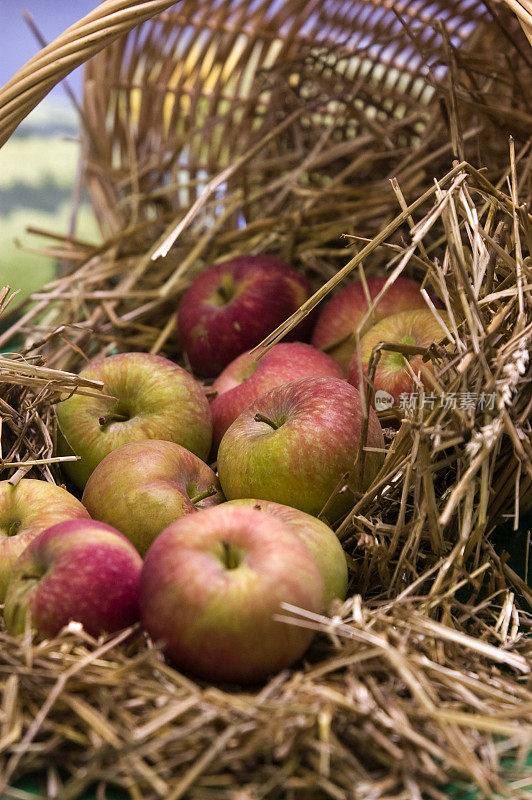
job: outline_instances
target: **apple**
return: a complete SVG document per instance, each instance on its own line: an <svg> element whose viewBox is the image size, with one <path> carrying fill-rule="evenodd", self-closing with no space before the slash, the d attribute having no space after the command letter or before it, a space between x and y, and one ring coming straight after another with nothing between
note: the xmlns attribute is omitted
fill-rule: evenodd
<svg viewBox="0 0 532 800"><path fill-rule="evenodd" d="M362 408L358 390L340 378L310 377L290 382L275 388L257 398L233 423L222 438L218 453L218 475L226 499L258 498L292 506L313 515L319 515L327 502L325 515L330 519L335 519L350 509L354 503L353 492L364 490L376 475L383 460L383 452L366 451L361 477L357 463L362 430ZM370 409L366 447L384 449L383 433L374 409ZM346 488L329 503L329 499L343 479Z"/></svg>
<svg viewBox="0 0 532 800"><path fill-rule="evenodd" d="M23 478L14 486L8 481L0 481L0 603L4 600L7 584L15 562L20 554L37 535L50 526L65 520L89 518L89 513L79 500L63 488L42 480Z"/></svg>
<svg viewBox="0 0 532 800"><path fill-rule="evenodd" d="M266 255L251 255L237 257L214 265L200 274L185 293L178 308L178 337L195 373L204 377L214 377L237 356L259 344L266 336L301 306L313 292L308 280L293 267L277 258ZM307 316L286 338L294 340L306 340L310 335L313 320Z"/></svg>
<svg viewBox="0 0 532 800"><path fill-rule="evenodd" d="M317 318L311 341L313 346L325 351L340 364L346 374L356 344L355 331L365 315L369 307L363 283L358 281L342 287L325 305ZM398 277L389 288L373 310L371 317L358 334L363 335L373 324L390 315L403 311L429 308L420 290L420 284L410 278ZM374 276L367 279L367 289L372 300L378 295L387 280L387 276Z"/></svg>
<svg viewBox="0 0 532 800"><path fill-rule="evenodd" d="M94 636L119 630L138 620L138 588L142 559L133 546L123 535L109 526L94 520L77 519L59 523L45 530L31 542L17 561L8 584L4 614L8 631L14 635L24 632L26 619L29 613L34 628L43 636L55 636L70 621L80 622L88 633Z"/></svg>
<svg viewBox="0 0 532 800"><path fill-rule="evenodd" d="M103 393L116 399L75 394L57 405L57 416L61 434L58 445L61 454L73 452L82 458L79 462L67 462L63 465L65 472L78 487L83 488L92 472L105 456L122 445L130 442L149 439L158 439L176 442L203 459L209 455L212 433L212 419L209 404L201 385L183 368L163 357L141 352L114 355L95 362L80 372L83 377L103 382Z"/></svg>
<svg viewBox="0 0 532 800"><path fill-rule="evenodd" d="M213 419L213 448L217 448L225 431L236 418L252 401L265 392L288 381L310 376L343 377L342 370L332 358L307 344L295 342L289 343L282 342L272 347L259 357L259 353L253 354L249 351L239 356L226 367L212 385L216 395L211 404L211 411Z"/></svg>
<svg viewBox="0 0 532 800"><path fill-rule="evenodd" d="M124 445L107 455L96 468L90 477L84 491L82 501L92 517L113 526L126 536L143 556L157 535L172 522L183 516L222 502L223 498L217 477L210 467L194 454L174 442L154 440L145 440Z"/></svg>
<svg viewBox="0 0 532 800"><path fill-rule="evenodd" d="M223 504L178 520L163 531L152 544L146 555L140 578L139 603L142 622L152 639L163 642L164 652L175 667L203 680L236 684L257 684L281 669L288 667L303 655L314 633L306 628L282 623L274 619L283 601L319 613L324 605L323 580L318 567L308 548L281 519L254 509Z"/></svg>
<svg viewBox="0 0 532 800"><path fill-rule="evenodd" d="M410 345L426 348L435 342L439 342L446 337L446 332L429 309L421 310L407 311L386 317L370 329L360 340L360 362L357 352L353 356L349 367L348 382L358 388L362 377L367 376L369 363L373 349L382 342ZM402 393L411 393L417 389L405 364L405 356L397 352L382 350L376 368L373 383L375 392L386 392L397 403ZM422 362L427 369L433 371L432 361L423 362L423 355L406 356L414 373L418 373ZM440 312L442 319L447 323L447 314ZM359 368L362 364L362 375Z"/></svg>
<svg viewBox="0 0 532 800"><path fill-rule="evenodd" d="M225 505L234 506L251 507L265 514L270 515L280 520L297 536L303 541L313 556L320 570L324 584L324 606L327 610L335 597L344 600L346 596L348 583L348 572L345 554L340 542L333 530L324 522L306 513L292 507L268 501L255 499L240 499L228 501Z"/></svg>

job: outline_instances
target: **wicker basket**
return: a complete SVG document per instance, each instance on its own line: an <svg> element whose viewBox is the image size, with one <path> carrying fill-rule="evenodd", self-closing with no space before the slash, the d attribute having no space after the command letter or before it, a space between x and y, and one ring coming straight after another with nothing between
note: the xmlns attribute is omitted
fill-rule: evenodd
<svg viewBox="0 0 532 800"><path fill-rule="evenodd" d="M206 4L200 0L186 0L118 41L88 62L85 79L84 112L90 123L86 140L88 185L100 223L105 233L121 231L133 219L189 209L208 181L245 158L244 168L235 170L223 182L223 187L244 186L249 197L282 172L302 170L316 143L316 127L338 144L337 159L322 162L309 170L308 185L320 186L346 169L361 152L348 146L367 132L366 150L407 148L424 133L433 113L434 82L442 78L446 68L437 67L446 43L459 48L474 35L485 12L484 3L464 0L394 4L375 1L344 3L333 0L287 0L283 2L232 0ZM375 180L386 176L392 163L399 161L395 155L377 166ZM262 200L253 207L246 206L246 220L265 213ZM383 133L391 119L397 122L394 138ZM368 176L357 174L366 181L374 164L369 156L367 163ZM260 146L261 140L273 130L279 133ZM250 156L255 145L261 150Z"/></svg>

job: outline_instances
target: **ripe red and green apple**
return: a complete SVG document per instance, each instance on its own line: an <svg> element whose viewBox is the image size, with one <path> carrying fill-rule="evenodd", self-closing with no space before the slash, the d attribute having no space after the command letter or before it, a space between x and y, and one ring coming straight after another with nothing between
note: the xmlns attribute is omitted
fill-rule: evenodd
<svg viewBox="0 0 532 800"><path fill-rule="evenodd" d="M178 337L195 373L204 377L214 377L240 354L254 347L304 303L312 293L309 281L291 265L269 255L251 255L237 257L214 265L200 274L182 297L178 312ZM307 317L291 331L287 339L304 340L310 338L312 319Z"/></svg>
<svg viewBox="0 0 532 800"><path fill-rule="evenodd" d="M102 460L90 477L84 491L82 501L92 517L113 526L126 536L143 555L157 535L172 522L183 516L220 503L223 499L217 477L211 468L194 454L174 442L154 440L145 440L124 445L113 451Z"/></svg>
<svg viewBox="0 0 532 800"><path fill-rule="evenodd" d="M325 304L316 321L311 341L314 346L328 353L334 360L338 362L346 373L356 345L355 331L362 321L369 308L365 287L360 280L342 288ZM418 309L427 309L427 304L420 290L420 284L411 279L399 276L391 285L376 306L368 320L358 333L360 337L372 326L384 318L403 311ZM367 279L367 292L372 301L376 298L384 286L388 276L374 276Z"/></svg>
<svg viewBox="0 0 532 800"><path fill-rule="evenodd" d="M29 614L32 626L43 636L54 636L70 621L80 622L88 633L94 636L119 630L138 620L138 589L142 560L133 546L122 534L105 524L89 519L77 519L59 523L43 531L31 542L18 559L13 569L7 589L4 614L8 631L14 635L23 633Z"/></svg>
<svg viewBox="0 0 532 800"><path fill-rule="evenodd" d="M375 411L370 409L365 447L372 449L365 452L364 467L357 462L362 431L363 412L358 390L342 379L312 377L290 382L275 388L257 398L233 423L222 438L218 453L218 473L223 492L227 499L258 498L293 506L312 515L319 515L326 505L325 514L328 519L334 520L350 509L354 503L354 493L364 490L377 474L384 457L383 433ZM344 484L341 492L335 492L339 484Z"/></svg>
<svg viewBox="0 0 532 800"><path fill-rule="evenodd" d="M18 557L35 537L47 528L65 520L89 518L88 512L79 500L63 488L45 481L27 478L23 478L14 486L8 481L0 481L0 603L4 599L8 581L14 565Z"/></svg>
<svg viewBox="0 0 532 800"><path fill-rule="evenodd" d="M217 448L224 433L240 413L259 396L269 390L284 383L304 377L318 376L327 377L343 377L342 370L332 358L307 344L296 342L283 342L273 346L263 354L247 352L239 356L227 366L211 386L217 394L211 404L213 422L213 448Z"/></svg>
<svg viewBox="0 0 532 800"><path fill-rule="evenodd" d="M314 612L322 612L324 604L324 588L322 575L309 549L282 520L254 509L223 504L183 518L172 524L157 537L147 552L140 578L139 605L142 622L152 638L163 642L164 652L175 667L203 680L236 684L256 684L298 660L310 644L314 632L305 628L283 623L275 619L283 601Z"/></svg>
<svg viewBox="0 0 532 800"><path fill-rule="evenodd" d="M147 353L122 353L94 362L79 373L82 377L103 382L103 393L116 399L75 394L57 405L57 415L60 428L59 453L64 454L74 452L82 460L64 463L64 470L78 487L83 488L92 472L105 456L122 445L130 442L149 439L159 439L176 442L203 459L209 455L212 433L212 419L209 405L202 387L186 370L165 358Z"/></svg>
<svg viewBox="0 0 532 800"><path fill-rule="evenodd" d="M431 344L441 342L446 336L445 330L429 309L422 310L406 311L386 317L370 329L360 340L360 354L354 353L350 364L348 378L349 383L358 388L361 381L367 378L371 353L382 342L428 348ZM421 365L429 371L433 371L433 366L430 360L423 362L423 354L409 355L382 349L378 360L373 380L374 391L384 391L390 394L397 404L401 394L415 392L415 384L411 376L410 370L419 375L422 383ZM441 318L446 321L446 313L440 312ZM405 365L405 361L409 362L410 371Z"/></svg>
<svg viewBox="0 0 532 800"><path fill-rule="evenodd" d="M250 507L264 514L269 515L279 520L289 528L307 547L313 556L320 570L324 583L324 608L327 609L335 598L344 600L347 592L348 580L348 572L345 554L339 540L334 532L327 524L313 516L292 507L269 501L254 499L229 500L224 506L233 506Z"/></svg>

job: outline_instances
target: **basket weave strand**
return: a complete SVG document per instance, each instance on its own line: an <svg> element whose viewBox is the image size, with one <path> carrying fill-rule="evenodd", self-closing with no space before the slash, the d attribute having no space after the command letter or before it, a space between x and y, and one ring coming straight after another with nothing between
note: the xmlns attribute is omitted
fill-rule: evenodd
<svg viewBox="0 0 532 800"><path fill-rule="evenodd" d="M529 0L505 0L510 9L515 13L519 20L527 37L532 45L532 2Z"/></svg>
<svg viewBox="0 0 532 800"><path fill-rule="evenodd" d="M87 138L87 183L100 224L105 232L122 230L130 213L143 215L164 212L163 201L154 207L153 193L164 186L180 186L180 190L163 198L174 210L190 207L203 180L215 177L301 104L314 98L323 120L310 118L278 140L280 145L266 149L262 159L273 161L281 154L287 169L301 170L301 156L313 134L311 125L327 125L327 115L336 116L334 136L352 142L364 123L377 131L389 121L425 113L433 91L431 74L443 42L437 20L443 20L455 47L461 46L474 32L485 11L481 1L443 0L398 4L393 11L383 0L339 4L330 0L263 2L250 4L245 0L223 0L213 5L197 0L183 0L181 5L117 41L87 65L85 84L85 112L102 136ZM251 182L263 184L279 170L262 167L247 171ZM403 133L411 138L419 133L413 122ZM323 164L322 175L328 180L331 163ZM134 195L134 210L121 203ZM297 136L301 142L288 153ZM191 183L184 185L184 171Z"/></svg>

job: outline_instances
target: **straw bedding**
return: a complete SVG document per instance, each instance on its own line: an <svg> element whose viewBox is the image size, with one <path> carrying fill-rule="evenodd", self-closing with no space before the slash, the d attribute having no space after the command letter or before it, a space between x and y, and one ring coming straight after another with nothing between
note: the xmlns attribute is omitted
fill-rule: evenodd
<svg viewBox="0 0 532 800"><path fill-rule="evenodd" d="M63 482L55 447L55 403L72 391L99 392L99 386L76 378L84 361L119 350L148 350L184 362L175 337L175 313L181 294L198 272L216 260L247 252L279 254L308 275L317 291L309 302L265 341L273 344L341 282L377 272L417 277L441 300L449 316L448 346L428 349L435 371L415 406L381 414L389 450L380 474L336 528L350 565L350 598L321 618L287 606L281 612L287 624L312 626L319 632L302 665L249 692L197 684L166 665L159 651L138 628L95 642L74 624L55 640L13 639L0 628L0 792L21 798L13 785L20 774L45 769L48 797L77 798L92 784L103 798L109 781L123 787L132 798L394 798L444 798L443 787L454 781L457 795L474 786L482 797L525 798L531 780L526 761L531 742L531 589L492 543L492 530L503 521L517 532L532 504L530 353L532 338L531 188L532 53L515 17L498 4L449 4L439 23L414 5L395 13L375 3L373 17L328 3L281 3L270 15L269 4L215 3L208 15L203 3L185 2L103 51L87 68L82 119L85 177L105 237L101 247L44 232L46 249L61 258L62 274L21 309L6 289L0 303L6 326L0 344L13 352L1 362L2 477L16 481L25 475Z"/></svg>

